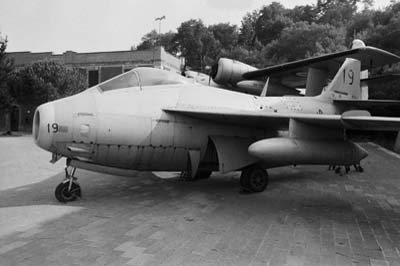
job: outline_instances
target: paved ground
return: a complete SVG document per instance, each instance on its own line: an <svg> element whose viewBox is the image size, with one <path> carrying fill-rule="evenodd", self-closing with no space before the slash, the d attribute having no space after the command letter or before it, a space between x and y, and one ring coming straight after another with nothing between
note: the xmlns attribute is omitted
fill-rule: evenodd
<svg viewBox="0 0 400 266"><path fill-rule="evenodd" d="M303 166L295 168L289 167L270 170L270 185L267 191L259 194L239 194L238 174L222 175L216 174L209 180L187 183L175 178L161 179L150 173L137 173L136 178L118 177L79 170L78 175L85 197L73 203L59 204L53 196L54 189L63 177L62 169L64 162L53 165L49 164L50 155L34 146L30 137L0 137L0 265L340 265L400 265L400 159L373 145L365 144L371 155L363 163L366 172L361 174L353 172L341 177L327 171L327 167Z"/></svg>

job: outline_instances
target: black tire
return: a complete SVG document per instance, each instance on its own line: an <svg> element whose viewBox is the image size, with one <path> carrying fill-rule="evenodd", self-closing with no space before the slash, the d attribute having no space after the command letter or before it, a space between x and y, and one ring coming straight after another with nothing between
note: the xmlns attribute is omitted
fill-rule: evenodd
<svg viewBox="0 0 400 266"><path fill-rule="evenodd" d="M243 171L240 179L241 185L244 189L247 189L253 192L261 192L265 190L268 185L269 178L268 177L267 171L260 167L252 167Z"/></svg>
<svg viewBox="0 0 400 266"><path fill-rule="evenodd" d="M203 171L198 171L195 176L194 179L207 179L212 175L212 171L208 171L202 170Z"/></svg>
<svg viewBox="0 0 400 266"><path fill-rule="evenodd" d="M341 167L337 166L339 167L336 167L335 172L337 174L341 174Z"/></svg>
<svg viewBox="0 0 400 266"><path fill-rule="evenodd" d="M76 197L81 197L81 189L78 183L73 182L70 191L68 191L69 186L69 182L62 182L56 187L55 194L56 199L60 202L65 203L70 201L74 201L78 198Z"/></svg>

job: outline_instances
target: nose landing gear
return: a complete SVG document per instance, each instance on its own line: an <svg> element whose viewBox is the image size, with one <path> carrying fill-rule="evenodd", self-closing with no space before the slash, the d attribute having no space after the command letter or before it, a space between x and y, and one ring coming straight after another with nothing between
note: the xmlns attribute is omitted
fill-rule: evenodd
<svg viewBox="0 0 400 266"><path fill-rule="evenodd" d="M80 186L77 182L77 178L74 176L76 169L75 167L71 167L71 171L67 171L70 166L67 165L65 168L65 180L59 184L56 188L55 192L55 196L57 200L63 203L76 200L79 197L81 197L81 190Z"/></svg>

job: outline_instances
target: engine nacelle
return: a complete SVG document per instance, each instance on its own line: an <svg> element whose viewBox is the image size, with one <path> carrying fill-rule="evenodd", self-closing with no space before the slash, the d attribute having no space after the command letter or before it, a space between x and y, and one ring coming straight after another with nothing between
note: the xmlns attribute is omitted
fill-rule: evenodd
<svg viewBox="0 0 400 266"><path fill-rule="evenodd" d="M243 63L242 62L225 58L220 58L217 64L213 65L212 69L211 74L213 81L221 85L236 85L236 83L245 79L241 76L246 72L257 70L258 69L254 67Z"/></svg>
<svg viewBox="0 0 400 266"><path fill-rule="evenodd" d="M258 141L248 147L249 154L264 161L270 167L301 164L343 165L347 165L358 164L361 160L367 156L367 152L355 143L349 141L335 140L327 141L329 140L304 140L288 138L271 138Z"/></svg>

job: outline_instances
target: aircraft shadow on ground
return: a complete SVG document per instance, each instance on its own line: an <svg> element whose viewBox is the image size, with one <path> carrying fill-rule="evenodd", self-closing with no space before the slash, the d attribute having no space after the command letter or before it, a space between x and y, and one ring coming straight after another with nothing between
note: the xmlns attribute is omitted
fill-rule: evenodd
<svg viewBox="0 0 400 266"><path fill-rule="evenodd" d="M117 208L130 204L146 201L161 202L183 200L191 194L197 194L215 199L217 197L231 198L234 200L243 201L242 207L246 208L246 204L261 203L273 203L268 210L274 211L273 204L279 202L279 209L298 208L317 213L352 211L350 204L347 200L340 197L340 193L325 195L314 194L310 197L307 186L311 183L315 183L321 186L328 186L334 177L336 183L339 179L331 172L322 178L316 174L317 172L306 169L294 169L288 168L281 171L273 171L270 175L270 184L265 192L253 194L243 194L240 189L238 173L224 175L214 174L210 179L191 182L184 181L178 177L162 179L149 172L138 172L136 177L124 177L100 174L86 171L77 174L83 193L83 198L66 204L70 206L77 206L89 208L94 208L98 206L113 205ZM54 189L63 178L63 172L37 183L7 190L0 192L0 207L11 207L37 205L66 205L57 201L54 196Z"/></svg>
<svg viewBox="0 0 400 266"><path fill-rule="evenodd" d="M235 173L223 175L215 173L209 179L192 181L184 181L178 176L165 179L160 178L150 172L137 172L137 176L129 177L100 174L94 172L77 170L77 175L83 194L83 198L67 204L80 205L89 204L93 202L99 203L128 197L134 195L140 195L147 198L152 198L152 196L160 197L165 196L168 200L168 193L159 193L162 192L172 192L174 199L184 197L188 194L194 192L199 192L205 195L221 194L222 195L236 195L241 192L239 181L240 173ZM5 190L0 193L0 207L22 206L46 204L62 204L57 201L54 196L55 187L63 180L64 172L59 173L40 182L19 187ZM330 176L323 180L315 177L315 171L308 171L304 169L288 169L274 171L270 176L270 181L268 189L260 194L247 194L248 197L264 195L268 195L272 189L278 189L283 184L289 188L292 182L297 184L320 180L324 183L331 178Z"/></svg>

